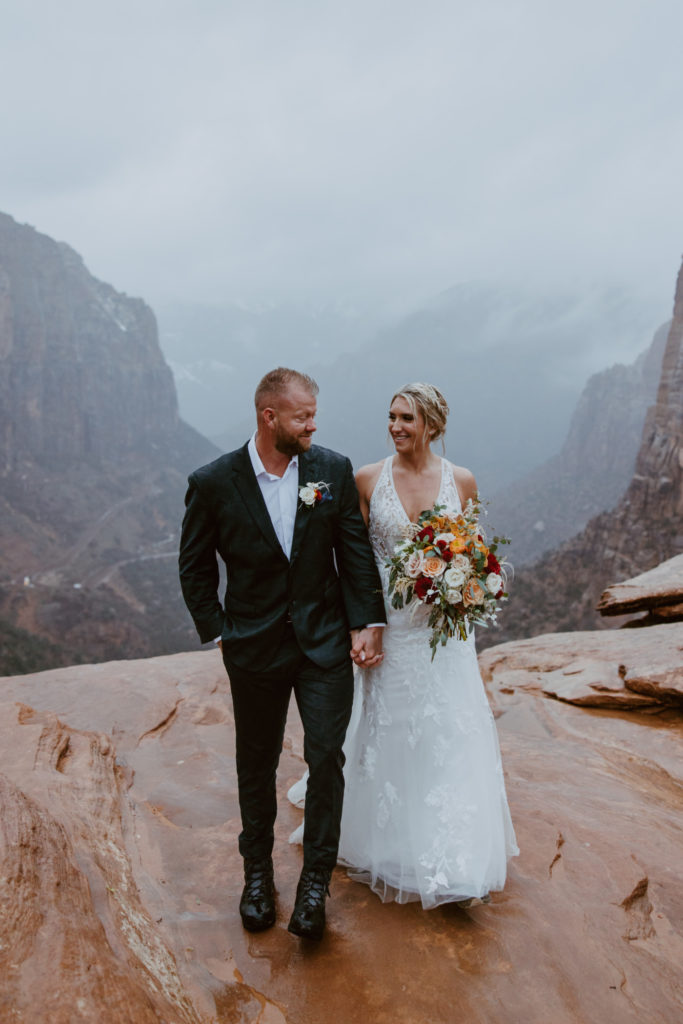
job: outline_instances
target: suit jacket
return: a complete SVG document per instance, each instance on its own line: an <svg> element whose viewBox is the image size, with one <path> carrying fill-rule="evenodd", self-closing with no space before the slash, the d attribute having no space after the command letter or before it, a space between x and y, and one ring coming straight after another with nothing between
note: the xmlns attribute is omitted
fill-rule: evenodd
<svg viewBox="0 0 683 1024"><path fill-rule="evenodd" d="M290 617L299 647L312 661L323 667L333 667L349 655L349 630L373 622L386 622L380 581L360 509L351 464L346 457L316 445L299 457L299 484L325 481L332 499L310 506L298 504L290 560L277 539L245 445L190 474L181 539L179 563L182 593L203 643L221 635L226 654L236 665L258 671L266 671ZM219 574L216 553L224 560L227 571L227 586L222 607L218 598Z"/></svg>

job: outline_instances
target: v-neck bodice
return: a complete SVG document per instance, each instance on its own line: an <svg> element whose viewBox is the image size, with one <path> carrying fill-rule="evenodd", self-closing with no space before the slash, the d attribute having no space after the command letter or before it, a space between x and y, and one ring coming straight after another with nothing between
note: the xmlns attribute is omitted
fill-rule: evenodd
<svg viewBox="0 0 683 1024"><path fill-rule="evenodd" d="M400 499L394 483L392 468L393 456L389 456L384 463L370 500L369 515L369 536L378 566L383 571L386 558L392 557L396 544L412 534L413 525ZM461 503L452 473L446 460L441 458L441 479L439 491L435 503L445 506L449 511L456 514L461 511Z"/></svg>

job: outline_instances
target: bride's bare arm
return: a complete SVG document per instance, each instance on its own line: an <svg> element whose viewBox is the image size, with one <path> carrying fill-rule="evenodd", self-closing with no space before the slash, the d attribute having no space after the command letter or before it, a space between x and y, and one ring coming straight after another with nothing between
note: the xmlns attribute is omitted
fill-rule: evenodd
<svg viewBox="0 0 683 1024"><path fill-rule="evenodd" d="M360 509L366 524L368 525L370 500L381 471L382 466L382 462L373 464L365 465L356 472L355 478L360 500Z"/></svg>
<svg viewBox="0 0 683 1024"><path fill-rule="evenodd" d="M471 471L463 467L457 466L450 463L454 479L460 498L463 509L469 499L475 500L478 492L476 481Z"/></svg>

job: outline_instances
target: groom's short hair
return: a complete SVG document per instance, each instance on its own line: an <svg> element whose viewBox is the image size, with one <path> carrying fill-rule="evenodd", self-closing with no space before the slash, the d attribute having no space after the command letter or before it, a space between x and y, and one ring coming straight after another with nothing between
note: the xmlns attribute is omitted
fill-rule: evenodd
<svg viewBox="0 0 683 1024"><path fill-rule="evenodd" d="M258 411L265 406L275 397L282 394L292 384L296 384L308 391L314 396L318 395L319 387L315 380L308 375L295 370L283 367L279 367L265 374L257 386L254 398L256 410Z"/></svg>

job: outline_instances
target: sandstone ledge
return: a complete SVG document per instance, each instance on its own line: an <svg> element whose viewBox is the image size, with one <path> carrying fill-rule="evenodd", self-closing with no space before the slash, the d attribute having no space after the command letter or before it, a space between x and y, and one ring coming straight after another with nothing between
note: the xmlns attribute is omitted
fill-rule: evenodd
<svg viewBox="0 0 683 1024"><path fill-rule="evenodd" d="M538 678L586 658L594 675L613 636L643 645L638 636L669 628L681 640L678 626L647 630L540 638L489 650L482 659L496 713L521 856L511 864L507 888L488 905L465 911L451 906L427 913L415 906L382 905L366 888L334 873L327 938L318 946L306 946L285 931L302 855L285 841L301 814L287 805L283 792L302 770L299 725L292 716L281 763L276 869L280 911L276 928L259 936L243 932L236 909L241 883L230 702L220 657L213 651L60 670L0 680L0 774L0 851L4 876L15 884L3 888L5 930L0 951L0 1018L26 1022L133 1021L319 1024L328 1020L354 1024L450 1024L457 1019L490 1024L596 1024L674 1021L683 1012L679 982L683 935L683 884L677 870L681 845L680 713L670 706L645 715L640 708L595 711L546 697Z"/></svg>
<svg viewBox="0 0 683 1024"><path fill-rule="evenodd" d="M656 711L674 705L683 706L683 623L668 623L641 629L548 634L521 641L513 641L490 649L480 656L481 672L493 693L510 692L517 688L538 695L544 695L581 706L620 709L650 709Z"/></svg>
<svg viewBox="0 0 683 1024"><path fill-rule="evenodd" d="M601 596L596 608L605 616L621 615L638 611L649 610L665 616L668 608L672 614L683 615L683 553L661 563L652 569L628 580L609 586Z"/></svg>

